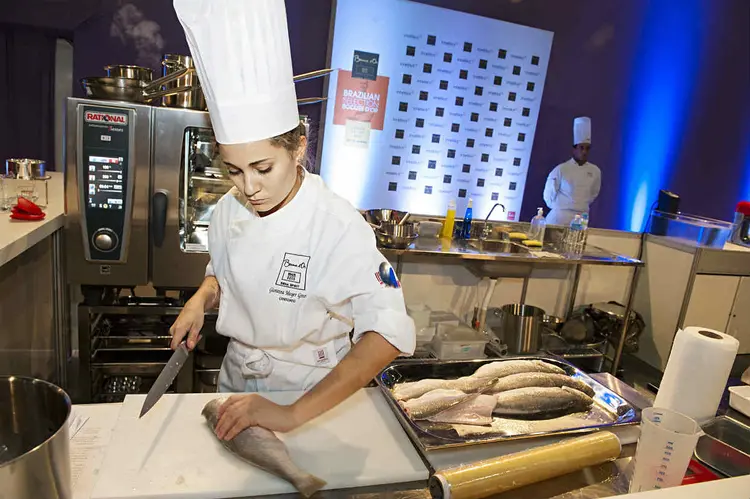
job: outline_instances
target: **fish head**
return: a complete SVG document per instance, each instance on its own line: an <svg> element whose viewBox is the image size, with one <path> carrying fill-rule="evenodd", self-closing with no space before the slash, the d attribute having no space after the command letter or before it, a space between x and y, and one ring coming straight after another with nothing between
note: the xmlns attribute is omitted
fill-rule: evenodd
<svg viewBox="0 0 750 499"><path fill-rule="evenodd" d="M220 406L227 400L224 398L216 398L208 402L203 408L201 413L203 416L210 424L215 426L218 420L218 414Z"/></svg>

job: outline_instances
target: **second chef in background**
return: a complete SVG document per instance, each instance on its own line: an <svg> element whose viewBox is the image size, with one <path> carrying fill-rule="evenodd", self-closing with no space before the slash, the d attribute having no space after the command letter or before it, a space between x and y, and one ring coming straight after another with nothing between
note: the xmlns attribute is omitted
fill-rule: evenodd
<svg viewBox="0 0 750 499"><path fill-rule="evenodd" d="M307 142L297 109L284 0L174 0L175 9L185 32L207 102L221 158L235 186L216 205L209 228L210 263L202 286L188 302L172 328L173 348L186 336L189 348L195 348L205 311L220 305L216 331L231 338L219 377L220 392L299 390L308 392L291 406L281 406L255 394L234 395L222 407L216 431L219 437L229 440L246 427L256 425L279 431L289 431L342 402L367 383L400 354L412 354L415 346L414 324L407 315L399 282L387 261L377 249L373 232L356 208L329 190L318 176L309 173L301 166Z"/></svg>

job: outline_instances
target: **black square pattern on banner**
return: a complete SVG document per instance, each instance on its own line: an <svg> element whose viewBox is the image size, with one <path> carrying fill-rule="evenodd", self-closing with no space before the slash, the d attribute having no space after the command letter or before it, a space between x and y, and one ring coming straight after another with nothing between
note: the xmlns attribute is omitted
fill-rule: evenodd
<svg viewBox="0 0 750 499"><path fill-rule="evenodd" d="M432 134L431 142L434 143L440 143L440 135L438 134Z"/></svg>
<svg viewBox="0 0 750 499"><path fill-rule="evenodd" d="M447 52L445 53L444 54L443 61L447 63L451 63L452 61L452 53Z"/></svg>
<svg viewBox="0 0 750 499"><path fill-rule="evenodd" d="M519 66L513 66L512 74L515 75L520 75L521 73L521 67Z"/></svg>
<svg viewBox="0 0 750 499"><path fill-rule="evenodd" d="M489 162L489 154L485 153L484 152L481 156L481 162Z"/></svg>
<svg viewBox="0 0 750 499"><path fill-rule="evenodd" d="M502 76L496 75L493 80L494 85L502 85Z"/></svg>
<svg viewBox="0 0 750 499"><path fill-rule="evenodd" d="M432 186L425 186L424 191L425 194L432 194Z"/></svg>
<svg viewBox="0 0 750 499"><path fill-rule="evenodd" d="M433 47L436 43L436 36L434 35L428 35L427 38L427 45L433 45Z"/></svg>
<svg viewBox="0 0 750 499"><path fill-rule="evenodd" d="M477 113L471 113L470 120L473 122L478 122L479 120L479 114Z"/></svg>
<svg viewBox="0 0 750 499"><path fill-rule="evenodd" d="M451 132L452 132L456 133L460 131L460 124L457 123L453 123L451 126Z"/></svg>
<svg viewBox="0 0 750 499"><path fill-rule="evenodd" d="M400 102L399 105L399 111L402 112L406 112L408 109L408 104L405 102Z"/></svg>
<svg viewBox="0 0 750 499"><path fill-rule="evenodd" d="M471 164L463 164L462 167L462 173L470 173L471 166L469 165Z"/></svg>
<svg viewBox="0 0 750 499"><path fill-rule="evenodd" d="M423 128L424 126L424 119L422 118L417 118L415 124L416 127L419 128Z"/></svg>
<svg viewBox="0 0 750 499"><path fill-rule="evenodd" d="M494 133L494 130L491 128L486 128L485 132L485 136L488 137L492 137Z"/></svg>
<svg viewBox="0 0 750 499"><path fill-rule="evenodd" d="M447 157L450 158L455 158L456 151L454 150L456 149L449 149L447 152Z"/></svg>
<svg viewBox="0 0 750 499"><path fill-rule="evenodd" d="M524 142L525 140L525 133L519 131L517 140L520 142Z"/></svg>
<svg viewBox="0 0 750 499"><path fill-rule="evenodd" d="M415 54L415 47L413 46L407 46L406 49L406 55L409 56L414 56Z"/></svg>
<svg viewBox="0 0 750 499"><path fill-rule="evenodd" d="M498 58L503 59L505 59L507 56L507 50L503 49L499 49L498 52Z"/></svg>
<svg viewBox="0 0 750 499"><path fill-rule="evenodd" d="M489 106L489 110L492 112L496 112L498 108L498 103L496 102L491 102Z"/></svg>
<svg viewBox="0 0 750 499"><path fill-rule="evenodd" d="M411 82L412 78L410 74L403 74L402 79L402 83L405 84L411 84Z"/></svg>
<svg viewBox="0 0 750 499"><path fill-rule="evenodd" d="M440 107L437 107L435 111L435 116L439 117L443 117L444 115L444 108Z"/></svg>
<svg viewBox="0 0 750 499"><path fill-rule="evenodd" d="M436 169L436 160L429 160L428 163L428 169Z"/></svg>
<svg viewBox="0 0 750 499"><path fill-rule="evenodd" d="M516 158L513 159L513 165L516 166L521 166L521 158L516 157Z"/></svg>
<svg viewBox="0 0 750 499"><path fill-rule="evenodd" d="M395 138L398 139L403 139L404 137L404 133L405 133L403 129L397 129L395 132Z"/></svg>
<svg viewBox="0 0 750 499"><path fill-rule="evenodd" d="M467 79L468 77L468 71L463 69L462 68L459 72L459 78L462 79Z"/></svg>
<svg viewBox="0 0 750 499"><path fill-rule="evenodd" d="M464 100L464 98L463 97L457 96L455 99L455 105L458 106L463 106Z"/></svg>
<svg viewBox="0 0 750 499"><path fill-rule="evenodd" d="M355 50L354 52L352 70L352 77L375 81L377 78L377 74L379 59L379 55L377 54Z"/></svg>
<svg viewBox="0 0 750 499"><path fill-rule="evenodd" d="M505 118L504 121L504 126L506 127L510 127L512 124L512 119L510 118Z"/></svg>
<svg viewBox="0 0 750 499"><path fill-rule="evenodd" d="M524 117L528 117L530 114L530 108L528 108L524 107L522 110L522 116Z"/></svg>
<svg viewBox="0 0 750 499"><path fill-rule="evenodd" d="M401 161L401 157L399 156L392 156L392 165L400 165Z"/></svg>
<svg viewBox="0 0 750 499"><path fill-rule="evenodd" d="M500 177L502 177L503 173L503 169L501 168L496 168L495 171L495 176Z"/></svg>
<svg viewBox="0 0 750 499"><path fill-rule="evenodd" d="M420 91L419 96L419 100L424 101L428 100L428 92L426 91Z"/></svg>
<svg viewBox="0 0 750 499"><path fill-rule="evenodd" d="M485 179L480 178L478 179L477 180L477 187L484 187L485 183Z"/></svg>
<svg viewBox="0 0 750 499"><path fill-rule="evenodd" d="M499 198L499 193L495 192L494 191L491 195L491 200L493 201L497 201Z"/></svg>
<svg viewBox="0 0 750 499"><path fill-rule="evenodd" d="M450 175L444 175L443 179L443 183L446 184L450 184L452 181L452 176Z"/></svg>
<svg viewBox="0 0 750 499"><path fill-rule="evenodd" d="M412 146L412 154L420 154L421 148L421 146L416 144Z"/></svg>
<svg viewBox="0 0 750 499"><path fill-rule="evenodd" d="M506 143L501 143L499 149L500 152L506 152L507 150L508 144Z"/></svg>
<svg viewBox="0 0 750 499"><path fill-rule="evenodd" d="M424 63L423 66L423 72L426 73L431 73L432 71L432 64L428 63Z"/></svg>
<svg viewBox="0 0 750 499"><path fill-rule="evenodd" d="M509 190L511 191L515 191L517 186L517 183L515 182L510 182L509 185Z"/></svg>
<svg viewBox="0 0 750 499"><path fill-rule="evenodd" d="M448 81L446 80L441 80L439 84L439 89L442 90L447 90L448 88Z"/></svg>
<svg viewBox="0 0 750 499"><path fill-rule="evenodd" d="M389 182L388 189L388 191L392 191L393 192L397 191L397 182Z"/></svg>
<svg viewBox="0 0 750 499"><path fill-rule="evenodd" d="M417 172L415 171L409 171L408 178L410 180L416 180L417 178Z"/></svg>
<svg viewBox="0 0 750 499"><path fill-rule="evenodd" d="M465 198L467 194L467 193L466 189L459 189L458 193L458 197L461 198Z"/></svg>
<svg viewBox="0 0 750 499"><path fill-rule="evenodd" d="M471 148L473 148L475 144L475 139L471 138L467 138L466 141L466 147Z"/></svg>
<svg viewBox="0 0 750 499"><path fill-rule="evenodd" d="M464 53L465 52L471 52L472 50L472 43L468 42L465 42L463 46Z"/></svg>
<svg viewBox="0 0 750 499"><path fill-rule="evenodd" d="M482 69L487 69L487 67L488 61L484 59L480 59L479 62L479 68Z"/></svg>
<svg viewBox="0 0 750 499"><path fill-rule="evenodd" d="M475 89L474 94L478 96L482 96L483 94L483 87L479 86L475 86Z"/></svg>
<svg viewBox="0 0 750 499"><path fill-rule="evenodd" d="M517 94L514 92L509 92L508 96L508 100L511 101L516 101Z"/></svg>
<svg viewBox="0 0 750 499"><path fill-rule="evenodd" d="M527 85L527 91L533 92L535 89L535 83L533 82L528 82Z"/></svg>
<svg viewBox="0 0 750 499"><path fill-rule="evenodd" d="M531 59L531 64L534 65L539 65L540 60L539 56L532 56Z"/></svg>

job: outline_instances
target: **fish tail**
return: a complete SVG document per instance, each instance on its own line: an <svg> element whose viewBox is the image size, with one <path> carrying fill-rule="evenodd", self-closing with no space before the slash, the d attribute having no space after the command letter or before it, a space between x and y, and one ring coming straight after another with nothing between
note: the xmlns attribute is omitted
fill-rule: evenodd
<svg viewBox="0 0 750 499"><path fill-rule="evenodd" d="M294 482L295 487L304 497L308 498L321 489L327 484L327 482L311 474L307 474Z"/></svg>

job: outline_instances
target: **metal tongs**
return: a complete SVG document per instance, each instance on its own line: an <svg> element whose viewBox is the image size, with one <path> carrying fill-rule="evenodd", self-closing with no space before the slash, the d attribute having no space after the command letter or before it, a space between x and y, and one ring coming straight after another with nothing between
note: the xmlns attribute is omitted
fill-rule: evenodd
<svg viewBox="0 0 750 499"><path fill-rule="evenodd" d="M294 83L305 81L322 77L328 75L334 70L330 68L326 68L294 76L293 79ZM298 106L313 104L323 102L328 99L324 97L312 97L308 98L297 99Z"/></svg>

